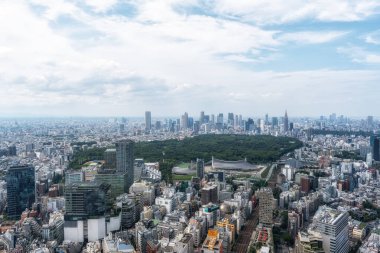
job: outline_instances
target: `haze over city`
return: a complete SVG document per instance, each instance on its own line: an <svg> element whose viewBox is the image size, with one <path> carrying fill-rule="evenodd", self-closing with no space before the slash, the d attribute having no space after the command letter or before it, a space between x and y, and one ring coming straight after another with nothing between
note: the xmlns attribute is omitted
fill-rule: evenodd
<svg viewBox="0 0 380 253"><path fill-rule="evenodd" d="M196 115L202 110L217 112L235 111L248 116L269 114L281 116L286 108L294 116L314 116L327 115L333 112L354 117L371 115L380 116L375 109L380 107L379 91L380 73L380 29L380 1L281 1L271 5L264 1L197 1L193 0L149 1L55 1L33 0L29 1L1 1L0 6L0 90L0 116L6 117L29 116L142 116L145 110L153 111L154 115L165 116L179 115L185 111Z"/></svg>

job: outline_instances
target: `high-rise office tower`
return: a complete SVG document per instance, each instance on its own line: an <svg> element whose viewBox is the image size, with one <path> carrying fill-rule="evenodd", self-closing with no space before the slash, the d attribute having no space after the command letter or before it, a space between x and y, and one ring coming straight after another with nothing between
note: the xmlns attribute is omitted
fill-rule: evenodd
<svg viewBox="0 0 380 253"><path fill-rule="evenodd" d="M199 117L200 124L201 124L205 123L205 119L203 118L205 118L205 114L204 111L201 111L200 114L200 119Z"/></svg>
<svg viewBox="0 0 380 253"><path fill-rule="evenodd" d="M150 111L146 111L145 114L145 129L146 131L150 131L151 129L151 113Z"/></svg>
<svg viewBox="0 0 380 253"><path fill-rule="evenodd" d="M215 122L215 115L213 114L211 114L210 123L214 124Z"/></svg>
<svg viewBox="0 0 380 253"><path fill-rule="evenodd" d="M223 115L223 113L219 113L217 117L217 123L219 123L223 124L224 120Z"/></svg>
<svg viewBox="0 0 380 253"><path fill-rule="evenodd" d="M284 132L288 132L289 128L288 116L287 111L285 111L284 124Z"/></svg>
<svg viewBox="0 0 380 253"><path fill-rule="evenodd" d="M127 173L127 188L128 190L133 183L134 181L134 142L131 140L121 140L117 142L116 143L116 171L119 173Z"/></svg>
<svg viewBox="0 0 380 253"><path fill-rule="evenodd" d="M278 118L276 117L272 117L272 127L274 128L278 126Z"/></svg>
<svg viewBox="0 0 380 253"><path fill-rule="evenodd" d="M245 129L243 130L248 131L252 131L254 127L254 122L252 118L248 118L246 122L245 123Z"/></svg>
<svg viewBox="0 0 380 253"><path fill-rule="evenodd" d="M271 225L273 222L273 194L272 189L268 187L264 187L259 190L256 194L259 200L259 222L263 224L264 225Z"/></svg>
<svg viewBox="0 0 380 253"><path fill-rule="evenodd" d="M31 208L33 203L35 202L35 170L33 166L13 166L8 169L6 176L7 188L7 196L8 206L7 213L8 217L12 219L16 219L20 218L21 213L27 208Z"/></svg>
<svg viewBox="0 0 380 253"><path fill-rule="evenodd" d="M193 129L194 133L198 133L200 129L200 125L201 125L199 121L194 121L193 125Z"/></svg>
<svg viewBox="0 0 380 253"><path fill-rule="evenodd" d="M188 117L188 124L187 125L190 130L192 128L194 123L194 119L192 117Z"/></svg>
<svg viewBox="0 0 380 253"><path fill-rule="evenodd" d="M313 218L313 222L311 228L315 230L320 233L322 237L323 245L324 252L339 253L345 253L349 252L349 241L348 220L349 216L347 212L341 212L335 209L325 206L321 206L316 213Z"/></svg>
<svg viewBox="0 0 380 253"><path fill-rule="evenodd" d="M232 126L234 125L234 114L232 113L228 113L228 124Z"/></svg>
<svg viewBox="0 0 380 253"><path fill-rule="evenodd" d="M265 116L265 124L268 125L269 123L269 117L267 113Z"/></svg>
<svg viewBox="0 0 380 253"><path fill-rule="evenodd" d="M265 128L265 126L264 128L265 123L263 119L259 119L259 120L258 124L259 122L260 133L263 133Z"/></svg>
<svg viewBox="0 0 380 253"><path fill-rule="evenodd" d="M368 116L367 118L367 122L368 126L372 126L373 124L373 116Z"/></svg>
<svg viewBox="0 0 380 253"><path fill-rule="evenodd" d="M380 161L380 135L372 135L370 138L370 143L372 150L372 155L374 160L376 161Z"/></svg>
<svg viewBox="0 0 380 253"><path fill-rule="evenodd" d="M197 177L201 179L204 177L204 160L202 159L198 159L197 157L196 164Z"/></svg>
<svg viewBox="0 0 380 253"><path fill-rule="evenodd" d="M188 128L188 122L189 124L188 120L189 122L188 113L186 112L181 116L180 127L183 130L187 130Z"/></svg>
<svg viewBox="0 0 380 253"><path fill-rule="evenodd" d="M107 169L116 169L116 149L106 149L104 153L104 161L105 159L104 167Z"/></svg>

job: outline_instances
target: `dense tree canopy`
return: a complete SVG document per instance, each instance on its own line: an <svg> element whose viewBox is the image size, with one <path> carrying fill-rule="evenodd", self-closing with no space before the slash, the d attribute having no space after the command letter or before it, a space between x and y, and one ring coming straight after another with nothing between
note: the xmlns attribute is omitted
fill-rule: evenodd
<svg viewBox="0 0 380 253"><path fill-rule="evenodd" d="M212 156L219 159L228 160L237 160L246 158L250 162L269 162L277 160L283 155L303 145L300 141L296 139L287 137L261 136L235 135L201 135L191 138L186 138L183 140L173 140L146 142L137 143L135 149L135 156L143 158L148 161L156 161L164 159L169 159L179 161L189 161L200 157L206 161L210 161Z"/></svg>
<svg viewBox="0 0 380 253"><path fill-rule="evenodd" d="M152 162L166 160L174 161L176 163L193 160L200 157L206 161L210 161L212 157L225 160L238 160L247 158L248 162L256 163L261 162L271 162L277 160L283 155L292 151L302 146L302 142L296 139L288 137L260 136L236 135L202 135L190 138L186 138L183 140L172 140L145 142L139 142L135 144L135 158L142 158L148 162ZM102 159L105 148L94 148L83 151L79 151L74 154L74 159L70 165L73 168L78 168L85 162L91 160Z"/></svg>

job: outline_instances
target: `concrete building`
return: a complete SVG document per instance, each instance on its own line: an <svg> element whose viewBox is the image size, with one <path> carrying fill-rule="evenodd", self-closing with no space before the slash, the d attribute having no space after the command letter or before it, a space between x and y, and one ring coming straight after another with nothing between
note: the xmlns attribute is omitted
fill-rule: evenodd
<svg viewBox="0 0 380 253"><path fill-rule="evenodd" d="M181 239L177 242L175 244L174 251L178 253L193 253L194 251L194 244L193 235L188 233L184 233L186 234L181 235Z"/></svg>
<svg viewBox="0 0 380 253"><path fill-rule="evenodd" d="M123 194L116 199L117 204L121 209L121 227L124 229L128 228L126 229L132 228L135 223L139 221L140 215L141 209L142 209L138 199L131 197L127 194Z"/></svg>
<svg viewBox="0 0 380 253"><path fill-rule="evenodd" d="M322 239L323 243L323 248L325 252L338 253L345 253L349 251L348 222L348 218L349 216L347 212L341 212L326 206L321 206L316 213L313 218L313 222L309 228L309 230L315 231L321 234Z"/></svg>
<svg viewBox="0 0 380 253"><path fill-rule="evenodd" d="M265 188L262 188L256 192L256 195L259 201L259 222L264 225L270 226L273 222L273 194L272 189L268 187L263 187Z"/></svg>
<svg viewBox="0 0 380 253"><path fill-rule="evenodd" d="M84 172L80 171L70 171L66 173L65 174L65 185L67 185L75 183L79 183L84 181Z"/></svg>
<svg viewBox="0 0 380 253"><path fill-rule="evenodd" d="M209 229L207 236L202 245L201 252L204 253L222 253L223 251L223 239L222 241L219 237L219 230Z"/></svg>
<svg viewBox="0 0 380 253"><path fill-rule="evenodd" d="M134 181L138 181L141 180L142 173L145 168L144 160L142 159L135 159L134 162Z"/></svg>
<svg viewBox="0 0 380 253"><path fill-rule="evenodd" d="M215 184L208 184L202 188L201 191L201 201L203 205L205 205L211 202L212 203L218 203L218 186Z"/></svg>
<svg viewBox="0 0 380 253"><path fill-rule="evenodd" d="M59 213L60 212L50 213L49 223L42 226L42 238L47 241L57 241L58 245L62 243L64 239L64 218L63 214Z"/></svg>
<svg viewBox="0 0 380 253"><path fill-rule="evenodd" d="M323 243L321 235L319 233L315 233L299 232L298 237L298 243L296 243L296 252L305 253L325 253L323 246Z"/></svg>

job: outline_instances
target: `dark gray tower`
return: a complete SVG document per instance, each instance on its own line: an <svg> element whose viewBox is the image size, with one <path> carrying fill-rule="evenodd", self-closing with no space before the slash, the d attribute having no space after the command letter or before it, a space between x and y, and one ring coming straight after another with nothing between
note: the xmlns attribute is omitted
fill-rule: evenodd
<svg viewBox="0 0 380 253"><path fill-rule="evenodd" d="M150 111L146 111L145 114L145 129L146 131L150 131L151 129L151 113Z"/></svg>
<svg viewBox="0 0 380 253"><path fill-rule="evenodd" d="M201 111L200 114L200 119L199 117L200 124L203 124L205 120L204 121L205 115L204 111Z"/></svg>
<svg viewBox="0 0 380 253"><path fill-rule="evenodd" d="M35 170L33 166L15 166L9 168L6 176L7 188L7 193L8 209L7 213L9 218L14 219L19 219L22 212L27 208L31 209L32 205L35 201Z"/></svg>
<svg viewBox="0 0 380 253"><path fill-rule="evenodd" d="M203 179L204 175L204 160L202 159L197 159L196 161L197 177L201 179Z"/></svg>
<svg viewBox="0 0 380 253"><path fill-rule="evenodd" d="M288 132L289 131L289 127L288 116L287 111L285 111L284 124L284 132Z"/></svg>
<svg viewBox="0 0 380 253"><path fill-rule="evenodd" d="M116 169L117 173L127 173L127 188L128 190L133 183L134 181L134 142L131 140L121 140L117 142L116 143Z"/></svg>

